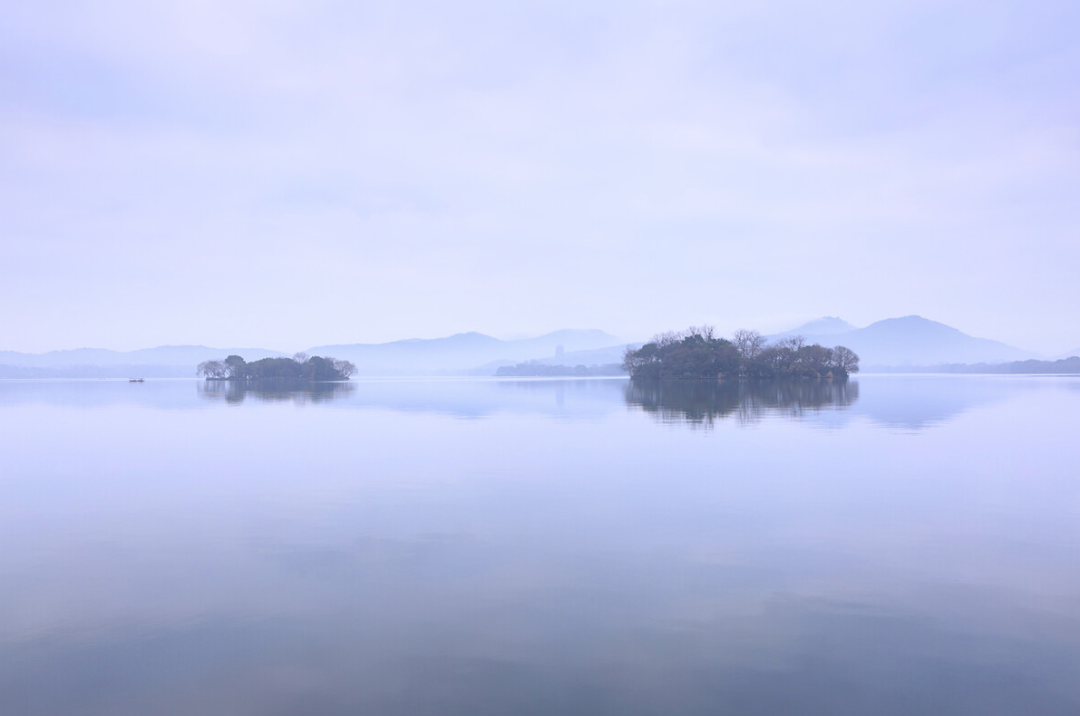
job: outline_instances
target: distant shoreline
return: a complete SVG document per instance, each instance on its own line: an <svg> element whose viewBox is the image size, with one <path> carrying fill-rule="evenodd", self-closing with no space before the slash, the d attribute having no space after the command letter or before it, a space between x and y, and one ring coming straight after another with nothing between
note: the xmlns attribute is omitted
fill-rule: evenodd
<svg viewBox="0 0 1080 716"><path fill-rule="evenodd" d="M946 364L931 366L868 366L865 372L887 374L908 373L931 374L1012 375L1080 375L1080 357L1073 356L1068 358L1052 361L1034 360L1036 359L997 364Z"/></svg>

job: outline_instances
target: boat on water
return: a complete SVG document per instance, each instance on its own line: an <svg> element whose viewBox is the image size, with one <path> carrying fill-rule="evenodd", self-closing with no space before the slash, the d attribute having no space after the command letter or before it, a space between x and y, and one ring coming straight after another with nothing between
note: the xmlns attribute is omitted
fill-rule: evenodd
<svg viewBox="0 0 1080 716"><path fill-rule="evenodd" d="M139 379L129 379L129 382L134 383L142 383L146 381L142 378L137 378Z"/></svg>

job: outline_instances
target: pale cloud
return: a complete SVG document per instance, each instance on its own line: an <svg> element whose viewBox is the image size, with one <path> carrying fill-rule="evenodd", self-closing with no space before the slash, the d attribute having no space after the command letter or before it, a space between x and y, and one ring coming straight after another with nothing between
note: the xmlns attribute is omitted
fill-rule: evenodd
<svg viewBox="0 0 1080 716"><path fill-rule="evenodd" d="M1061 351L1080 341L1072 310L1080 295L1070 267L1080 263L1076 84L1080 55L1069 33L1080 13L1068 3L868 3L504 4L206 3L21 4L7 9L0 31L0 231L6 256L0 271L1 348L36 350L84 345L127 347L184 342L298 348L320 343L385 340L472 330L516 335L568 326L596 326L631 338L690 323L715 322L722 330L839 314L858 324L913 312L1038 350Z"/></svg>

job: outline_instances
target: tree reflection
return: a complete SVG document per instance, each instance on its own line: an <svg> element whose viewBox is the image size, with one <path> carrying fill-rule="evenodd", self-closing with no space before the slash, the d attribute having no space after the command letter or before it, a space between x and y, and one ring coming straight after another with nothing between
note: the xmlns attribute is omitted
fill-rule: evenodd
<svg viewBox="0 0 1080 716"><path fill-rule="evenodd" d="M257 381L208 381L196 385L201 397L211 400L219 400L228 403L238 404L249 398L265 402L292 402L297 404L324 403L349 394L355 389L355 384L343 382L321 382L286 380L261 380Z"/></svg>
<svg viewBox="0 0 1080 716"><path fill-rule="evenodd" d="M755 422L769 414L785 413L794 418L802 417L806 412L827 409L847 408L858 399L858 382L835 383L824 381L746 381L688 380L652 381L632 380L625 386L625 400L628 405L639 407L663 422L687 423L697 426L710 427L718 420L732 416L741 422Z"/></svg>

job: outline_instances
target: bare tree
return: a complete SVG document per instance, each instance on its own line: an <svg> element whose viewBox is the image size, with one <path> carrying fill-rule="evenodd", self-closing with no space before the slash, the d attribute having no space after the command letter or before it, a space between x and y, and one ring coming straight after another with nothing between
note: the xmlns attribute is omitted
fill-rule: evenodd
<svg viewBox="0 0 1080 716"><path fill-rule="evenodd" d="M334 369L346 379L358 372L356 366L350 362L346 360L331 359Z"/></svg>
<svg viewBox="0 0 1080 716"><path fill-rule="evenodd" d="M831 365L835 365L834 351L818 344L814 344L805 347L800 351L802 360L801 362L811 369L821 373L828 370Z"/></svg>
<svg viewBox="0 0 1080 716"><path fill-rule="evenodd" d="M302 364L307 362L309 358L308 354L304 352L299 352L293 355L293 360L298 363Z"/></svg>
<svg viewBox="0 0 1080 716"><path fill-rule="evenodd" d="M204 376L209 379L218 379L227 377L228 373L228 369L222 361L213 360L201 362L197 368L197 375Z"/></svg>
<svg viewBox="0 0 1080 716"><path fill-rule="evenodd" d="M777 343L782 347L790 349L792 351L799 351L806 343L805 338L800 335L795 335L784 338Z"/></svg>
<svg viewBox="0 0 1080 716"><path fill-rule="evenodd" d="M680 342L689 334L681 331L666 331L655 335L650 342L656 344L660 349Z"/></svg>
<svg viewBox="0 0 1080 716"><path fill-rule="evenodd" d="M840 368L849 373L854 373L859 371L859 358L857 354L849 348L842 346L837 346L833 349L832 356L833 362Z"/></svg>
<svg viewBox="0 0 1080 716"><path fill-rule="evenodd" d="M757 331L745 329L739 329L733 336L735 344L740 354L744 360L753 360L760 356L762 351L767 344L767 340Z"/></svg>
<svg viewBox="0 0 1080 716"><path fill-rule="evenodd" d="M685 333L686 336L699 336L706 341L712 341L715 337L715 327L710 325L704 325L700 326L691 326Z"/></svg>

